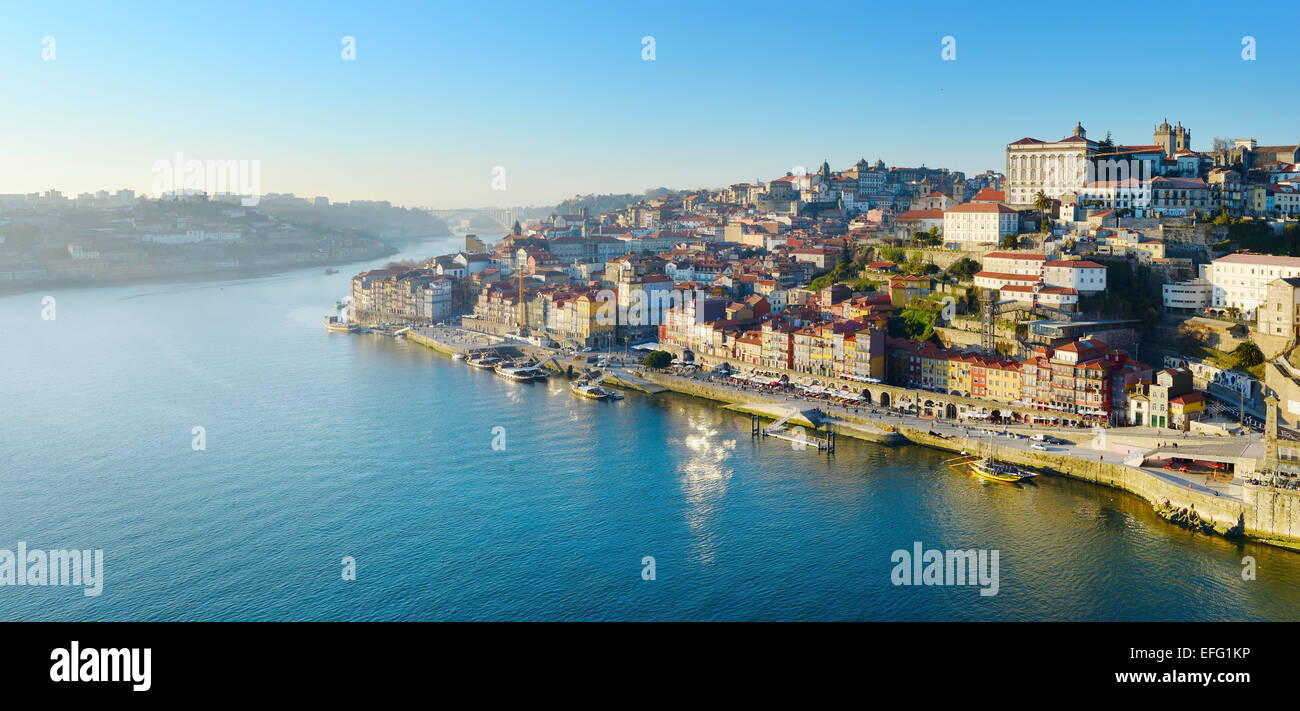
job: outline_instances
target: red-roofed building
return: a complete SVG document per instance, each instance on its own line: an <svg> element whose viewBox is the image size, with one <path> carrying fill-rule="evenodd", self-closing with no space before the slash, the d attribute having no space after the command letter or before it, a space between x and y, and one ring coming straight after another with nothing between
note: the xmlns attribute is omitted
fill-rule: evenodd
<svg viewBox="0 0 1300 711"><path fill-rule="evenodd" d="M1007 206L997 203L966 203L944 211L943 237L945 246L951 249L976 249L998 244L1004 234L1019 234L1019 213Z"/></svg>
<svg viewBox="0 0 1300 711"><path fill-rule="evenodd" d="M1094 262L1083 260L1054 260L1043 263L1043 284L1047 286L1074 289L1083 294L1105 292L1107 267Z"/></svg>
<svg viewBox="0 0 1300 711"><path fill-rule="evenodd" d="M1117 423L1127 420L1126 412L1111 412L1116 388L1124 389L1122 378L1117 378L1128 359L1120 352L1111 352L1108 345L1096 339L1087 339L1066 344L1056 348L1038 347L1032 356L1021 363L1022 379L1021 399L1023 404L1043 410L1065 422L1074 421L1105 423Z"/></svg>

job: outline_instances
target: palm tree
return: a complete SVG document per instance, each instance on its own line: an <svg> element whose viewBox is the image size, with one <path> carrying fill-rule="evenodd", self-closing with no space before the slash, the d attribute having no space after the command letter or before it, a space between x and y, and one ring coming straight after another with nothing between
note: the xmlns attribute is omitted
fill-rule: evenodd
<svg viewBox="0 0 1300 711"><path fill-rule="evenodd" d="M1052 208L1053 202L1041 189L1035 194L1033 201L1034 208L1044 214Z"/></svg>

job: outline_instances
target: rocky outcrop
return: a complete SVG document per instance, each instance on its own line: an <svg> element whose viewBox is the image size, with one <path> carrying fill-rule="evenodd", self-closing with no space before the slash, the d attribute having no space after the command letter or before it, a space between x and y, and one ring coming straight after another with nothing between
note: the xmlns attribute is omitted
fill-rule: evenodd
<svg viewBox="0 0 1300 711"><path fill-rule="evenodd" d="M1171 523L1195 532L1208 535L1221 533L1213 522L1201 518L1196 511L1194 504L1184 507L1179 507L1171 504L1168 498L1162 498L1154 507L1155 513Z"/></svg>

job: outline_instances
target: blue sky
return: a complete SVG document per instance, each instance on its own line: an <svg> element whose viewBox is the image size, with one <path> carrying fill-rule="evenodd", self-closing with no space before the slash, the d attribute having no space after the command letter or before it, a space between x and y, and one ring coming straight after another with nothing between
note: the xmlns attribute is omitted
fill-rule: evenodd
<svg viewBox="0 0 1300 711"><path fill-rule="evenodd" d="M11 3L0 11L0 94L3 98L0 194L59 188L66 193L126 187L149 192L154 162L182 151L187 158L260 160L262 190L443 207L553 203L579 192L637 192L655 186L694 188L772 177L828 159L837 169L862 157L895 165L945 166L970 172L1001 168L1005 143L1023 137L1059 138L1081 120L1091 137L1150 144L1152 125L1167 117L1191 128L1194 148L1208 148L1213 137L1254 137L1267 144L1300 142L1299 44L1300 3L921 3L503 3L121 3ZM356 37L356 62L340 58L344 35ZM1255 37L1257 60L1242 61L1242 37ZM944 36L956 38L956 61L940 59ZM655 61L642 61L642 36L655 37ZM492 190L492 169L505 167L506 191ZM55 61L42 60L42 40L54 37Z"/></svg>

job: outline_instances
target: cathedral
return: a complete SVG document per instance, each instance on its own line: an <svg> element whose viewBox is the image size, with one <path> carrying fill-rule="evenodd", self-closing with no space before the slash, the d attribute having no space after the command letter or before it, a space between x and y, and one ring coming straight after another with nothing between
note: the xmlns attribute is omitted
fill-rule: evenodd
<svg viewBox="0 0 1300 711"><path fill-rule="evenodd" d="M1180 121L1176 127L1171 127L1166 118L1163 123L1154 128L1154 144L1161 148L1166 159L1171 159L1178 153L1182 151L1191 151L1191 136L1190 131L1182 126Z"/></svg>

